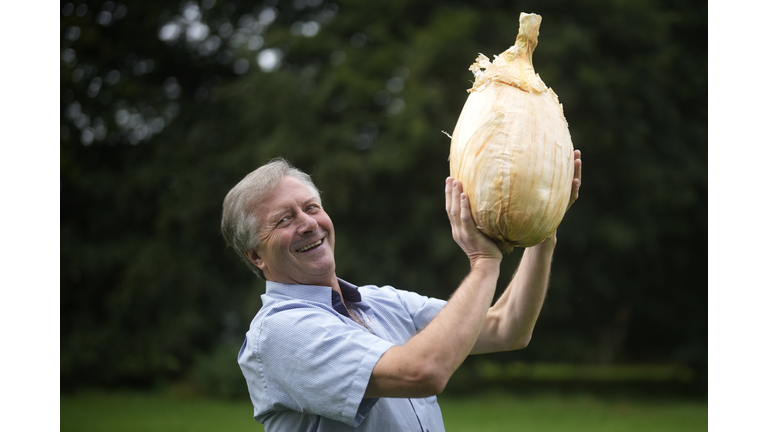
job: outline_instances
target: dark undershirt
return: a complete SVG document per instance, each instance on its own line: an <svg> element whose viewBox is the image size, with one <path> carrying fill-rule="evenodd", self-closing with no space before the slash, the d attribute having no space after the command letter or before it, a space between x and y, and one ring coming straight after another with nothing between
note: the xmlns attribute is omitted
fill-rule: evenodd
<svg viewBox="0 0 768 432"><path fill-rule="evenodd" d="M340 282L340 287L344 300L348 302L361 302L361 296L359 292L355 287L346 285ZM334 290L332 290L331 295L332 306L337 312L351 319L352 319L339 294Z"/></svg>

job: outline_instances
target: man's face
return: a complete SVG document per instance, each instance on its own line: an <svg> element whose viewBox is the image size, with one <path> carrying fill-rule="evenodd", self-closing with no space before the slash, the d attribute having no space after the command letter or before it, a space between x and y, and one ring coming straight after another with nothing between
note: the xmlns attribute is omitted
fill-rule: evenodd
<svg viewBox="0 0 768 432"><path fill-rule="evenodd" d="M260 243L255 252L248 255L252 262L263 271L267 280L284 283L330 286L331 282L335 277L335 265L334 254L335 238L333 225L330 218L319 205L318 200L302 182L292 177L287 176L282 178L275 189L256 207L256 211L262 222L259 234Z"/></svg>

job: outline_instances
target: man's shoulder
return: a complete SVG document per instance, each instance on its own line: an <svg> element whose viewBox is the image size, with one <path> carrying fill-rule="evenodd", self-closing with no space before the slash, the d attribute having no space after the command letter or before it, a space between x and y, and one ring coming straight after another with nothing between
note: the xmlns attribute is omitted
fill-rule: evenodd
<svg viewBox="0 0 768 432"><path fill-rule="evenodd" d="M392 297L398 295L399 290L390 285L384 285L380 286L374 285L363 285L356 288L360 291L361 295L378 296L385 296Z"/></svg>
<svg viewBox="0 0 768 432"><path fill-rule="evenodd" d="M414 300L423 301L429 298L414 291L405 290L396 288L390 285L377 286L375 285L365 285L358 288L364 298L391 301L395 301L399 303L414 301Z"/></svg>

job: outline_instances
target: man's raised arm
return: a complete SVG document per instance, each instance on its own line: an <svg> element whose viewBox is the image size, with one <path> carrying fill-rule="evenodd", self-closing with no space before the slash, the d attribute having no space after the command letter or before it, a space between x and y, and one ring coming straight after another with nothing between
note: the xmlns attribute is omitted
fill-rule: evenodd
<svg viewBox="0 0 768 432"><path fill-rule="evenodd" d="M469 354L513 350L527 346L545 298L556 239L556 234L540 244L526 250L516 273L506 290L493 307L489 309L494 294L502 254L493 242L478 230L472 218L467 197L458 181L448 178L446 182L446 206L455 240L467 254L470 260L471 271L443 309L426 328L403 346L392 347L384 354L374 368L365 397L423 397L441 393L450 377ZM574 176L569 207L577 200L581 181L581 152L577 149L574 153Z"/></svg>

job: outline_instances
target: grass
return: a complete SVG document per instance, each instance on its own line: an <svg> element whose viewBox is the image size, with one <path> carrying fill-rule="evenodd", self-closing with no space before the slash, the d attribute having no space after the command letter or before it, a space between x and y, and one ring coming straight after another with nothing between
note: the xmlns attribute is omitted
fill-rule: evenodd
<svg viewBox="0 0 768 432"><path fill-rule="evenodd" d="M447 431L474 431L493 432L497 431L608 432L683 432L708 431L708 410L706 401L698 401L683 399L649 399L596 396L585 394L561 394L557 393L525 395L502 393L488 393L475 397L445 397L439 398Z"/></svg>
<svg viewBox="0 0 768 432"><path fill-rule="evenodd" d="M439 396L447 432L468 432L521 431L538 432L553 431L628 432L639 431L669 432L707 431L707 402L682 399L611 398L577 394L542 393L526 395L495 392L469 396ZM263 427L252 419L252 407L249 401L226 401L161 393L113 392L96 391L61 396L60 413L60 432L160 432L263 431Z"/></svg>
<svg viewBox="0 0 768 432"><path fill-rule="evenodd" d="M111 392L98 391L61 396L60 411L60 432L162 432L263 431L263 427L252 418L253 408L249 401L231 401L192 397L181 397L163 393Z"/></svg>

